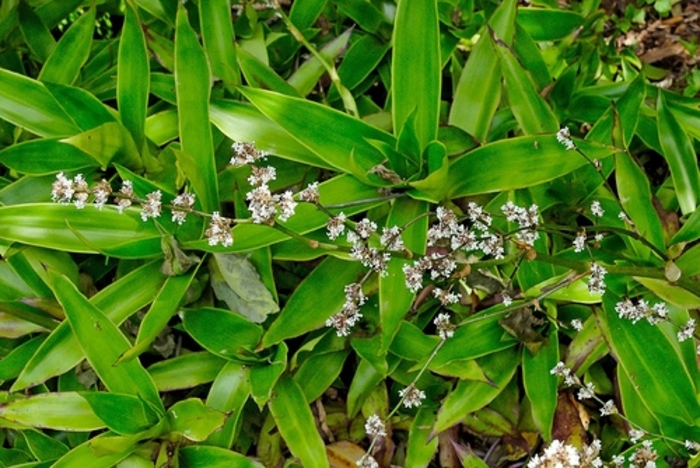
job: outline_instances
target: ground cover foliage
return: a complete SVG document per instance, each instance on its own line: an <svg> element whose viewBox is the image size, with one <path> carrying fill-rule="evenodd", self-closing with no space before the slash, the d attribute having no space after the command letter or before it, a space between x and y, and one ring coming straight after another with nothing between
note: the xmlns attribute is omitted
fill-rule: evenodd
<svg viewBox="0 0 700 468"><path fill-rule="evenodd" d="M700 224L697 146L700 113L695 65L697 8L682 2L582 2L455 0L300 0L279 4L217 0L162 1L4 0L0 5L0 390L1 465L34 467L263 466L529 466L699 466L700 428L697 310L700 305Z"/></svg>

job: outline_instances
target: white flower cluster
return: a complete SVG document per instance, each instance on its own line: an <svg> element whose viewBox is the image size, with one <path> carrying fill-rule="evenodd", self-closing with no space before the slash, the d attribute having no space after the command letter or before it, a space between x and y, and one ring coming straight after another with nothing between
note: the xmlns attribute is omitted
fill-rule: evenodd
<svg viewBox="0 0 700 468"><path fill-rule="evenodd" d="M650 324L654 325L668 319L668 310L665 303L657 303L652 306L645 300L639 300L637 304L634 304L630 299L626 299L619 302L615 305L615 310L621 318L630 320L636 324L639 320L646 319Z"/></svg>
<svg viewBox="0 0 700 468"><path fill-rule="evenodd" d="M248 182L253 186L252 190L246 194L246 198L249 202L248 208L255 224L274 224L275 217L284 222L294 215L297 204L291 191L286 191L281 194L273 194L267 184L276 179L276 169L270 166L264 167L253 166L257 161L266 159L268 153L258 150L253 142L246 143L235 143L231 146L236 153L229 162L235 166L250 165L252 174L248 178Z"/></svg>
<svg viewBox="0 0 700 468"><path fill-rule="evenodd" d="M146 200L139 199L134 192L132 181L124 180L119 191L114 194L109 183L103 179L90 189L87 182L82 174L78 174L72 179L67 178L62 171L56 175L56 180L52 185L52 191L51 196L53 201L64 204L73 202L78 209L84 209L91 195L93 199L93 205L100 210L108 203L109 197L113 195L117 211L121 214L136 202L141 204L141 211L140 216L143 221L160 217L163 209L162 194L161 190L156 190L146 195ZM194 194L182 193L172 200L172 221L182 225L186 220L186 216L192 211L196 199Z"/></svg>
<svg viewBox="0 0 700 468"><path fill-rule="evenodd" d="M409 386L399 391L399 395L403 400L403 405L407 408L415 407L419 407L426 396L423 391L416 388L414 384L410 384Z"/></svg>
<svg viewBox="0 0 700 468"><path fill-rule="evenodd" d="M345 302L340 312L333 315L326 321L325 326L336 328L336 333L338 337L348 336L351 330L358 321L362 318L362 314L359 312L359 308L366 303L366 298L362 291L362 286L358 283L353 283L345 286Z"/></svg>
<svg viewBox="0 0 700 468"><path fill-rule="evenodd" d="M534 243L539 237L539 233L536 229L539 223L539 209L537 205L533 204L527 209L516 205L511 201L509 201L500 208L509 222L516 222L520 228L516 234L516 238L523 243L532 247Z"/></svg>
<svg viewBox="0 0 700 468"><path fill-rule="evenodd" d="M555 439L544 451L541 455L536 455L527 463L527 468L572 468L576 467L589 468L598 468L603 466L603 462L599 456L602 446L600 440L595 440L589 445L584 445L581 451L577 450L573 445L566 444L559 440Z"/></svg>
<svg viewBox="0 0 700 468"><path fill-rule="evenodd" d="M591 265L590 273L588 281L588 287L590 294L604 294L606 286L604 280L605 275L607 274L607 270L603 267L597 263L593 262Z"/></svg>
<svg viewBox="0 0 700 468"><path fill-rule="evenodd" d="M365 423L365 430L367 435L371 437L384 437L387 435L385 426L383 421L377 414L373 414L368 417Z"/></svg>
<svg viewBox="0 0 700 468"><path fill-rule="evenodd" d="M438 331L438 334L442 340L446 340L454 336L454 331L456 327L450 321L450 315L446 313L439 313L433 322L436 327Z"/></svg>
<svg viewBox="0 0 700 468"><path fill-rule="evenodd" d="M682 342L693 337L695 330L696 324L695 320L691 318L686 323L677 334L678 340Z"/></svg>
<svg viewBox="0 0 700 468"><path fill-rule="evenodd" d="M416 293L423 288L423 275L429 272L431 280L448 279L457 268L457 264L454 257L458 251L471 252L479 249L486 255L491 255L498 260L504 257L503 239L490 231L492 220L491 216L475 203L469 202L467 209L467 214L472 224L470 229L459 223L456 214L445 207L438 207L436 213L438 222L430 227L428 231L428 246L436 248L431 254L414 261L412 265L404 265L403 269L406 279L406 287L412 292ZM522 214L522 221L527 217L531 221L532 209ZM452 252L442 253L446 248ZM535 226L527 221L528 227Z"/></svg>

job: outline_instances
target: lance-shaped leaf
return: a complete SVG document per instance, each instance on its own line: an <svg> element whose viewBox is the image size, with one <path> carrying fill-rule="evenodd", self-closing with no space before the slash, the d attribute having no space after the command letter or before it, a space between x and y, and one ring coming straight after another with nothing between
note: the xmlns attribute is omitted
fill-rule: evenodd
<svg viewBox="0 0 700 468"><path fill-rule="evenodd" d="M482 35L470 55L460 77L455 93L454 102L450 111L449 123L464 130L481 142L485 141L494 115L500 101L501 91L501 72L493 38L487 33ZM496 36L507 44L511 44L515 31L515 24L517 1L509 0L504 2L497 8L489 22Z"/></svg>
<svg viewBox="0 0 700 468"><path fill-rule="evenodd" d="M157 434L142 433L124 436L119 436L110 431L92 438L73 449L54 463L51 468L73 468L78 466L82 466L94 468L110 468L116 465L132 453L138 442L142 439L156 436Z"/></svg>
<svg viewBox="0 0 700 468"><path fill-rule="evenodd" d="M323 442L315 427L314 418L302 391L296 383L289 376L285 376L278 381L274 391L274 396L270 401L269 406L278 428L283 438L290 450L301 462L303 466L312 466L321 468L329 466Z"/></svg>
<svg viewBox="0 0 700 468"><path fill-rule="evenodd" d="M221 430L214 433L207 439L207 444L225 448L229 448L235 439L243 419L243 407L248 399L250 394L249 366L229 360L221 370L212 384L206 400L206 406L230 414Z"/></svg>
<svg viewBox="0 0 700 468"><path fill-rule="evenodd" d="M549 106L537 91L530 75L526 72L510 49L499 44L495 49L499 57L509 103L512 111L524 133L533 134L559 131L559 125L557 120Z"/></svg>
<svg viewBox="0 0 700 468"><path fill-rule="evenodd" d="M488 383L477 381L460 381L452 392L448 395L439 411L437 419L433 428L433 434L439 433L459 422L466 414L479 410L491 402L504 388L514 375L519 363L516 350L508 349L482 358L479 362L492 382Z"/></svg>
<svg viewBox="0 0 700 468"><path fill-rule="evenodd" d="M240 84L240 73L236 59L236 53L234 45L235 39L231 17L231 9L230 0L204 0L199 3L200 19L203 43L214 75L223 81L225 85L231 89Z"/></svg>
<svg viewBox="0 0 700 468"><path fill-rule="evenodd" d="M658 129L658 136L664 156L669 166L681 211L686 215L695 211L700 190L700 177L698 173L698 165L696 155L691 140L687 134L681 127L666 103L665 91L660 90L658 94L657 107Z"/></svg>
<svg viewBox="0 0 700 468"><path fill-rule="evenodd" d="M122 258L142 258L161 254L160 241L160 234L153 223L144 223L139 217L138 212L134 209L127 210L121 215L114 209L92 210L89 216L71 205L41 204L29 204L0 207L0 239L59 250L82 253L94 253L101 252Z"/></svg>
<svg viewBox="0 0 700 468"><path fill-rule="evenodd" d="M120 39L117 81L117 99L122 123L130 131L139 151L144 143L144 132L150 82L149 75L149 62L146 44L137 11L127 1L124 24Z"/></svg>
<svg viewBox="0 0 700 468"><path fill-rule="evenodd" d="M294 138L336 169L356 175L362 180L366 179L368 171L383 162L384 157L369 141L379 140L395 146L395 139L390 135L362 121L343 113L313 102L266 91L249 88L241 88L241 92L265 115L283 128Z"/></svg>
<svg viewBox="0 0 700 468"><path fill-rule="evenodd" d="M87 60L90 52L95 22L95 8L91 8L72 24L70 28L63 33L60 40L45 63L39 75L39 81L70 85L78 76L82 67Z"/></svg>
<svg viewBox="0 0 700 468"><path fill-rule="evenodd" d="M397 8L393 39L392 70L392 110L394 134L399 135L410 115L415 115L415 128L421 152L437 135L441 86L440 40L437 1L429 0L414 2L407 0L399 0Z"/></svg>
<svg viewBox="0 0 700 468"><path fill-rule="evenodd" d="M219 209L217 174L212 139L211 126L209 122L210 78L209 64L206 56L197 39L196 34L188 22L186 9L179 4L175 40L175 83L177 96L180 136L182 151L178 153L178 162L187 175L203 209L210 213Z"/></svg>
<svg viewBox="0 0 700 468"><path fill-rule="evenodd" d="M476 149L453 161L449 170L448 183L450 198L454 198L469 195L509 190L538 184L549 181L589 164L583 156L572 151L567 151L556 139L554 134L512 138L490 143ZM599 143L575 140L576 146L591 160L596 159L600 160L612 154L614 150Z"/></svg>
<svg viewBox="0 0 700 468"><path fill-rule="evenodd" d="M165 327L170 319L177 311L179 306L183 300L198 268L193 268L189 273L179 276L169 277L154 300L150 308L142 320L136 340L135 344L121 356L119 362L127 362L135 358L147 349L152 342Z"/></svg>
<svg viewBox="0 0 700 468"><path fill-rule="evenodd" d="M133 361L114 366L121 354L129 348L130 344L114 323L99 309L89 302L65 276L51 272L54 294L63 307L70 325L88 360L100 379L111 392L137 396L149 404L155 409L164 412L164 408L152 379L138 361Z"/></svg>
<svg viewBox="0 0 700 468"><path fill-rule="evenodd" d="M107 426L111 430L121 435L136 434L152 427L160 420L160 416L151 407L138 397L128 395L104 392L84 392L80 394L89 404L95 413Z"/></svg>
<svg viewBox="0 0 700 468"><path fill-rule="evenodd" d="M282 310L265 335L262 344L265 348L289 338L302 335L312 330L322 327L330 316L339 311L345 301L344 286L356 282L365 269L359 262L348 262L333 257L329 257L316 267L296 289Z"/></svg>
<svg viewBox="0 0 700 468"><path fill-rule="evenodd" d="M0 68L0 108L0 118L29 131L43 137L60 137L72 135L80 132L80 130L68 115L59 105L49 91L39 82L22 75Z"/></svg>
<svg viewBox="0 0 700 468"><path fill-rule="evenodd" d="M25 426L65 431L92 431L104 428L105 424L94 412L86 400L77 393L69 392L61 393L47 393L14 400L0 405L0 418L15 423Z"/></svg>
<svg viewBox="0 0 700 468"><path fill-rule="evenodd" d="M221 370L226 365L227 361L206 351L186 354L158 362L149 367L147 370L152 377L159 391L164 392L191 388L214 381Z"/></svg>
<svg viewBox="0 0 700 468"><path fill-rule="evenodd" d="M200 466L207 466L211 467L218 466L223 466L239 468L263 468L263 465L237 452L232 451L227 448L197 445L191 445L180 448L179 453L181 466L187 466L191 467Z"/></svg>
<svg viewBox="0 0 700 468"><path fill-rule="evenodd" d="M313 56L305 62L288 78L287 82L302 96L308 95L316 85L321 76L327 71L317 57ZM352 32L352 28L337 37L327 44L319 51L319 55L328 63L333 63L338 55L342 53L345 49L348 41Z"/></svg>
<svg viewBox="0 0 700 468"><path fill-rule="evenodd" d="M552 430L557 402L557 394L558 378L549 371L559 362L559 344L558 335L556 331L550 334L547 344L542 346L534 356L528 350L524 350L522 360L523 383L526 393L532 404L532 417L543 438L548 441L552 439Z"/></svg>
<svg viewBox="0 0 700 468"><path fill-rule="evenodd" d="M121 278L90 298L90 302L104 312L115 323L120 324L129 316L149 303L153 298L152 291L160 288L164 278L160 271L160 262L151 262ZM43 382L49 378L66 372L77 365L85 356L76 338L72 333L69 322L65 319L51 334L36 352L13 385L12 391L17 391Z"/></svg>
<svg viewBox="0 0 700 468"><path fill-rule="evenodd" d="M637 392L652 413L675 419L674 427L661 428L669 436L695 424L700 411L693 379L686 368L679 354L678 344L657 326L653 326L644 321L634 324L630 321L619 317L614 307L618 296L606 293L603 302L605 314L601 319L602 328L607 340L626 374L634 381ZM690 346L692 343L681 343L681 346Z"/></svg>
<svg viewBox="0 0 700 468"><path fill-rule="evenodd" d="M53 139L36 139L9 146L0 152L0 162L7 167L21 173L33 175L42 175L65 171L73 171L88 168L96 168L101 165L99 161L72 145Z"/></svg>
<svg viewBox="0 0 700 468"><path fill-rule="evenodd" d="M244 360L250 357L252 352L259 343L263 332L260 326L235 313L223 309L207 308L202 308L188 311L184 314L183 324L185 329L195 340L212 353L223 358ZM211 332L217 330L216 334Z"/></svg>

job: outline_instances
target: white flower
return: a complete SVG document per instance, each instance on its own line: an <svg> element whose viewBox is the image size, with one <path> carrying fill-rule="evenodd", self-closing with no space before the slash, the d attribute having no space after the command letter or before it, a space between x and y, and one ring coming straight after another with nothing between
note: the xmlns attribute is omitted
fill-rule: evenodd
<svg viewBox="0 0 700 468"><path fill-rule="evenodd" d="M117 200L117 209L120 214L126 209L130 207L135 196L133 189L132 181L126 180L122 182L122 186L119 191L119 196Z"/></svg>
<svg viewBox="0 0 700 468"><path fill-rule="evenodd" d="M371 455L367 454L365 454L356 463L357 466L361 468L378 468L379 466L377 462Z"/></svg>
<svg viewBox="0 0 700 468"><path fill-rule="evenodd" d="M571 322L571 326L577 331L579 331L583 330L583 322L579 319L573 319Z"/></svg>
<svg viewBox="0 0 700 468"><path fill-rule="evenodd" d="M176 224L181 225L185 222L187 214L191 211L194 205L195 201L195 194L187 193L182 193L175 198L172 203L173 207L171 211L172 211L172 221L178 223Z"/></svg>
<svg viewBox="0 0 700 468"><path fill-rule="evenodd" d="M404 249L403 240L401 236L401 230L398 226L394 226L390 228L383 228L382 234L380 238L380 244L384 247L391 251L400 251Z"/></svg>
<svg viewBox="0 0 700 468"><path fill-rule="evenodd" d="M682 342L693 337L695 330L696 323L694 319L690 318L686 323L681 330L677 334L679 342Z"/></svg>
<svg viewBox="0 0 700 468"><path fill-rule="evenodd" d="M641 439L645 436L646 433L642 430L636 429L630 429L628 433L631 442L635 444Z"/></svg>
<svg viewBox="0 0 700 468"><path fill-rule="evenodd" d="M572 150L576 148L575 143L571 140L571 136L569 128L565 126L558 131L556 135L557 141L564 146L568 150Z"/></svg>
<svg viewBox="0 0 700 468"><path fill-rule="evenodd" d="M148 218L156 218L160 216L161 212L161 202L162 194L160 190L157 190L148 194L146 202L143 204L141 213L140 215L143 221L147 221Z"/></svg>
<svg viewBox="0 0 700 468"><path fill-rule="evenodd" d="M417 389L413 383L399 392L399 396L403 399L403 404L406 408L417 407L421 406L422 400L426 397L425 393L421 390Z"/></svg>
<svg viewBox="0 0 700 468"><path fill-rule="evenodd" d="M247 179L250 184L254 186L258 186L265 185L276 178L276 169L271 166L263 167L251 166L252 174Z"/></svg>
<svg viewBox="0 0 700 468"><path fill-rule="evenodd" d="M601 204L598 200L594 200L591 205L590 209L592 214L597 217L601 217L603 216L605 212L601 205Z"/></svg>
<svg viewBox="0 0 700 468"><path fill-rule="evenodd" d="M687 450L691 450L696 452L700 452L700 443L689 440L685 440L685 446Z"/></svg>
<svg viewBox="0 0 700 468"><path fill-rule="evenodd" d="M108 182L103 178L102 181L94 187L92 192L94 196L94 206L100 211L108 201L110 194L111 196L112 191L111 187Z"/></svg>
<svg viewBox="0 0 700 468"><path fill-rule="evenodd" d="M237 166L254 163L261 159L266 159L268 153L264 151L259 151L253 142L245 143L233 143L232 147L236 154L230 161L230 164Z"/></svg>
<svg viewBox="0 0 700 468"><path fill-rule="evenodd" d="M501 297L503 305L506 307L508 307L512 304L513 300L508 293L504 291L504 292L501 293Z"/></svg>
<svg viewBox="0 0 700 468"><path fill-rule="evenodd" d="M588 382L585 386L580 388L577 397L580 400L594 398L595 394L595 391L594 384L590 382Z"/></svg>
<svg viewBox="0 0 700 468"><path fill-rule="evenodd" d="M573 242L574 248L574 252L578 253L583 251L585 247L586 237L585 231L584 233L579 233Z"/></svg>
<svg viewBox="0 0 700 468"><path fill-rule="evenodd" d="M613 400L609 400L604 403L603 407L601 407L600 412L601 416L606 416L618 413L618 410Z"/></svg>
<svg viewBox="0 0 700 468"><path fill-rule="evenodd" d="M285 223L289 218L295 214L295 209L298 204L294 201L292 191L286 191L277 197L277 207L280 212L278 216L279 220Z"/></svg>
<svg viewBox="0 0 700 468"><path fill-rule="evenodd" d="M306 188L299 193L299 199L304 202L313 203L318 203L319 199L319 193L318 182L316 181L307 186Z"/></svg>
<svg viewBox="0 0 700 468"><path fill-rule="evenodd" d="M590 274L588 282L588 289L591 294L603 294L605 290L606 286L604 280L605 275L607 274L607 270L605 268L594 262L591 265Z"/></svg>
<svg viewBox="0 0 700 468"><path fill-rule="evenodd" d="M434 323L438 331L439 336L443 341L454 336L455 327L450 321L450 315L446 313L441 313L435 318Z"/></svg>
<svg viewBox="0 0 700 468"><path fill-rule="evenodd" d="M208 239L208 245L213 246L217 245L220 243L225 247L231 246L233 243L233 238L232 231L230 226L231 220L225 217L221 217L218 211L215 211L212 215L209 228L205 231L205 235Z"/></svg>
<svg viewBox="0 0 700 468"><path fill-rule="evenodd" d="M327 234L330 239L333 240L337 239L340 235L342 235L345 229L345 224L346 218L345 214L341 212L337 216L330 219L327 224Z"/></svg>
<svg viewBox="0 0 700 468"><path fill-rule="evenodd" d="M384 423L380 417L376 414L372 414L366 421L365 426L365 430L367 435L371 437L377 436L382 437L386 436L386 431Z"/></svg>

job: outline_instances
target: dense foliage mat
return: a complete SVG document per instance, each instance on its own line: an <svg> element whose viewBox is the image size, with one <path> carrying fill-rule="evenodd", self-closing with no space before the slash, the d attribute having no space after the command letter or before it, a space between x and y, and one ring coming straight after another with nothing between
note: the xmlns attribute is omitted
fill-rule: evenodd
<svg viewBox="0 0 700 468"><path fill-rule="evenodd" d="M695 321L700 303L700 178L697 160L700 108L692 59L698 44L681 40L685 76L638 57L632 42L647 14L674 25L689 19L661 2L630 2L622 18L604 10L600 0L574 2L461 0L299 0L278 4L224 0L4 0L0 5L0 423L0 466L119 467L393 466L496 467L700 466L700 375Z"/></svg>

